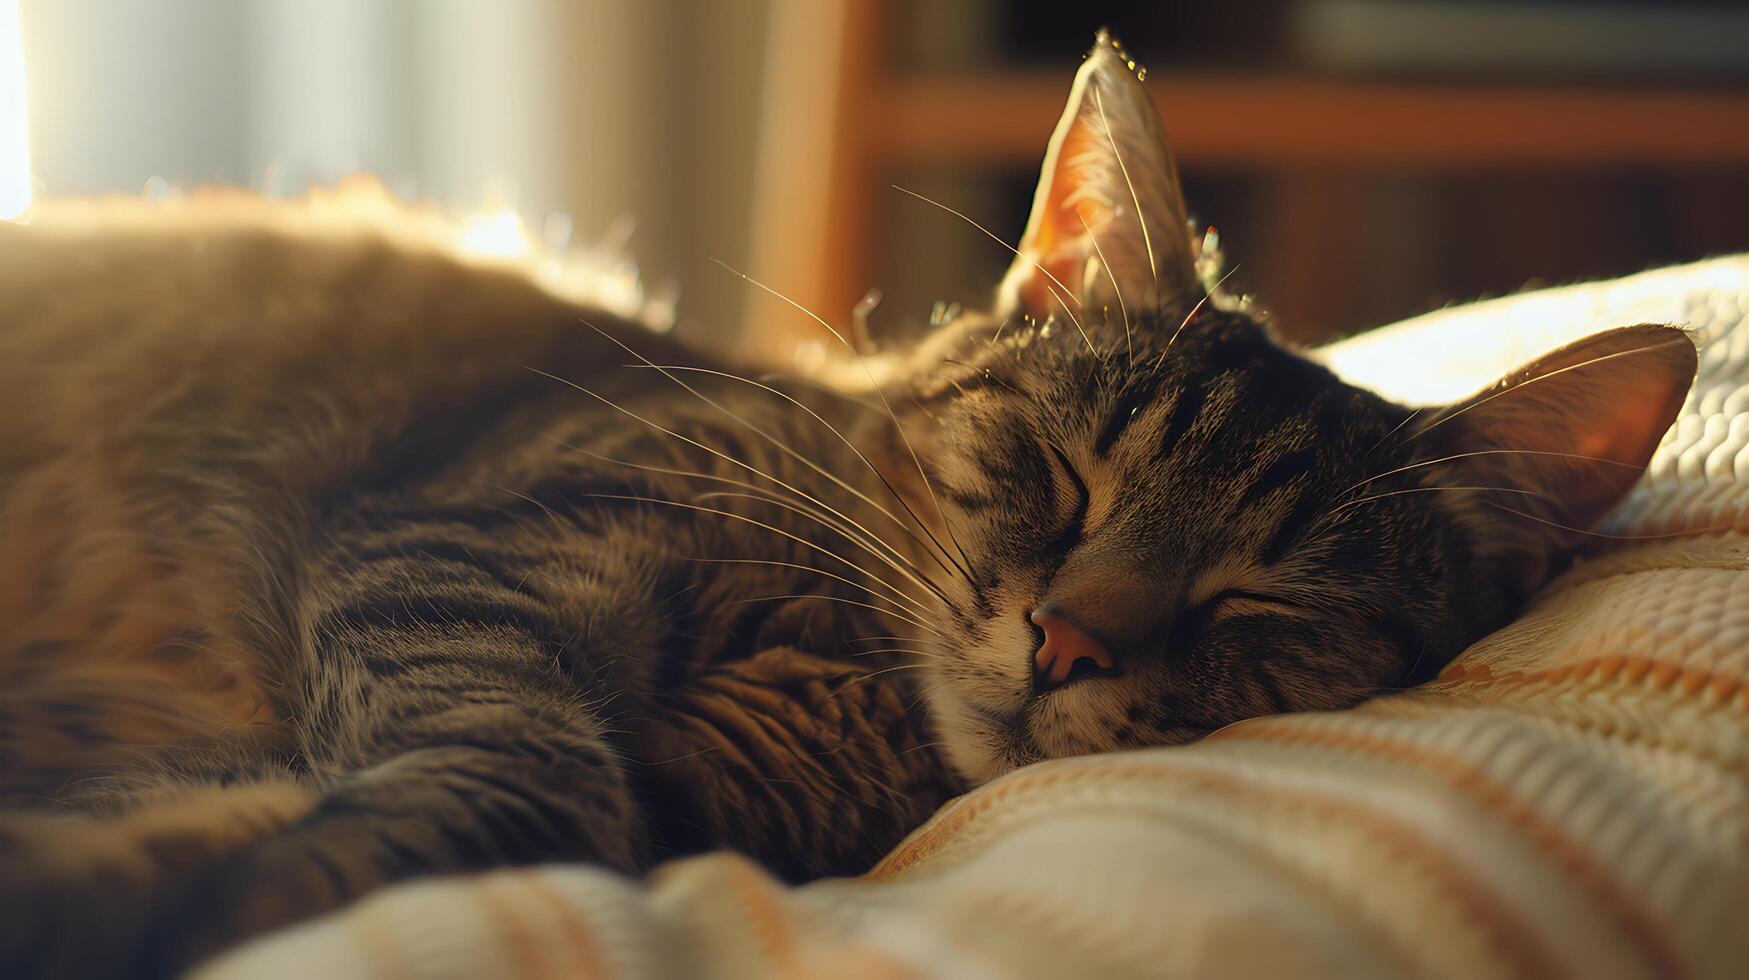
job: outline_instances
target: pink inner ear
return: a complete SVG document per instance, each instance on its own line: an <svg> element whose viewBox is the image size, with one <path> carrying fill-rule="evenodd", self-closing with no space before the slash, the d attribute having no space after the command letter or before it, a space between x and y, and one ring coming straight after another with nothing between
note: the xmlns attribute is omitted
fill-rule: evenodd
<svg viewBox="0 0 1749 980"><path fill-rule="evenodd" d="M1629 428L1629 424L1624 424L1624 419L1611 419L1607 426L1582 436L1577 450L1579 454L1604 458L1616 458L1610 454L1617 448L1607 433L1610 429L1625 430ZM1632 462L1632 459L1625 459L1621 462Z"/></svg>
<svg viewBox="0 0 1749 980"><path fill-rule="evenodd" d="M1633 487L1655 448L1658 436L1650 435L1644 419L1634 412L1608 411L1609 406L1592 405L1602 411L1582 421L1584 428L1555 428L1541 432L1530 431L1536 420L1529 419L1500 433L1505 448L1535 448L1608 462L1592 462L1587 459L1541 458L1514 468L1533 477L1514 480L1549 495L1545 505L1556 510L1558 522L1584 528L1598 520Z"/></svg>
<svg viewBox="0 0 1749 980"><path fill-rule="evenodd" d="M1461 422L1460 449L1494 451L1471 461L1471 468L1485 472L1487 484L1535 490L1544 496L1538 503L1558 523L1581 528L1598 520L1631 488L1680 410L1693 379L1697 358L1693 344L1681 330L1666 327L1642 326L1608 331L1559 349L1513 375L1507 386L1477 396L1453 418Z"/></svg>
<svg viewBox="0 0 1749 980"><path fill-rule="evenodd" d="M1682 405L1693 376L1693 369L1661 370L1657 365L1629 374L1611 402L1593 405L1599 410L1599 418L1577 429L1575 453L1630 464L1631 468L1596 463L1582 467L1586 480L1572 490L1578 506L1585 508L1572 516L1587 523L1595 522L1628 492L1648 463ZM1694 360L1691 346L1685 338L1679 338L1690 363Z"/></svg>
<svg viewBox="0 0 1749 980"><path fill-rule="evenodd" d="M1024 260L1037 264L1020 288L1019 294L1025 306L1032 311L1048 311L1065 303L1079 305L1083 271L1088 257L1094 253L1090 235L1110 222L1114 210L1099 189L1089 186L1082 160L1086 154L1104 154L1104 137L1082 119L1077 121L1065 134L1054 172L1046 176L1046 196L1039 206L1040 216L1023 245Z"/></svg>
<svg viewBox="0 0 1749 980"><path fill-rule="evenodd" d="M1152 308L1167 300L1179 300L1197 291L1194 244L1189 239L1182 192L1152 97L1108 41L1102 40L1087 56L1070 91L1069 100L1048 145L1031 215L1016 258L998 290L998 311L1004 315L1022 312L1041 317L1067 307L1078 316L1083 310Z"/></svg>

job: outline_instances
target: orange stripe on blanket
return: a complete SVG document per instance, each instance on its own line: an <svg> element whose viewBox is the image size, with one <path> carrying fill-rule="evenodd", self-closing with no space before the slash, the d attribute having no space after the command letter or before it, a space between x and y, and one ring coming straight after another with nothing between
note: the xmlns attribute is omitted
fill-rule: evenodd
<svg viewBox="0 0 1749 980"><path fill-rule="evenodd" d="M520 894L509 882L514 873L501 872L486 875L472 882L468 892L482 909L494 943L514 966L514 976L539 980L560 980L566 976L551 960L546 952L542 932L531 926L521 909Z"/></svg>
<svg viewBox="0 0 1749 980"><path fill-rule="evenodd" d="M1035 767L1007 775L965 798L950 811L920 829L904 840L859 879L876 881L890 878L934 853L947 843L964 827L980 817L991 808L1016 795L1062 781L1079 781L1087 772L1066 772L1047 763L1043 768ZM1098 772L1103 773L1114 771L1149 778L1157 775L1154 768L1129 765L1102 766Z"/></svg>
<svg viewBox="0 0 1749 980"><path fill-rule="evenodd" d="M1311 745L1351 751L1408 765L1442 776L1447 784L1498 815L1566 872L1582 889L1590 893L1635 944L1657 976L1684 976L1682 958L1654 921L1606 867L1556 825L1500 782L1472 763L1452 755L1372 735L1298 726L1256 727L1235 730L1222 740Z"/></svg>
<svg viewBox="0 0 1749 980"><path fill-rule="evenodd" d="M811 949L795 934L793 914L783 906L784 891L747 860L737 857L726 857L728 887L737 899L763 954L780 975L798 977L832 976L860 980L900 980L914 976L916 972L873 946L848 940L832 941L827 949Z"/></svg>
<svg viewBox="0 0 1749 980"><path fill-rule="evenodd" d="M737 857L728 859L729 885L766 958L776 966L789 966L795 960L795 939L781 903L781 895L775 886L748 861Z"/></svg>
<svg viewBox="0 0 1749 980"><path fill-rule="evenodd" d="M541 870L531 870L518 875L515 880L546 911L571 962L577 965L567 976L595 978L608 978L614 974L587 922L586 914L558 891Z"/></svg>
<svg viewBox="0 0 1749 980"><path fill-rule="evenodd" d="M1704 692L1711 703L1749 711L1749 694L1744 670L1709 670L1698 667L1685 667L1655 658L1617 653L1589 658L1556 667L1496 673L1488 664L1465 665L1461 660L1444 670L1435 684L1469 684L1493 687L1521 687L1583 682L1589 680L1611 681L1619 678L1628 684L1649 680L1652 688L1671 692L1681 697L1693 697Z"/></svg>
<svg viewBox="0 0 1749 980"><path fill-rule="evenodd" d="M369 964L370 975L381 980L411 976L412 971L405 958L403 946L392 925L385 921L389 904L385 898L379 897L363 902L356 910L338 917L343 933L350 936Z"/></svg>
<svg viewBox="0 0 1749 980"><path fill-rule="evenodd" d="M1097 782L1127 784L1178 783L1191 790L1237 798L1239 803L1287 804L1309 810L1321 810L1338 825L1358 827L1385 852L1391 852L1386 868L1416 868L1446 904L1461 909L1463 918L1476 927L1488 949L1508 964L1509 976L1551 978L1566 975L1555 958L1487 885L1467 875L1464 868L1413 826L1359 804L1305 791L1264 785L1230 774L1157 760L1149 763L1085 764L1078 768L1051 769L1030 779L1026 770L990 786L958 811L950 814L934 832L910 839L863 879L881 881L918 862L941 844L1005 800L1052 784Z"/></svg>

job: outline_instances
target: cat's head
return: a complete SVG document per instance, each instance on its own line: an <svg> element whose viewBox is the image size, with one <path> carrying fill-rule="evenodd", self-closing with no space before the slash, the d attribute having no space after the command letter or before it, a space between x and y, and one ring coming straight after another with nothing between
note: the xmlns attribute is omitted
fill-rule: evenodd
<svg viewBox="0 0 1749 980"><path fill-rule="evenodd" d="M970 779L987 778L1036 759L1190 740L1238 720L1275 712L1337 708L1432 675L1467 644L1502 623L1580 538L1632 485L1681 405L1695 372L1695 347L1681 330L1646 326L1608 332L1553 353L1461 404L1416 413L1344 383L1315 363L1276 344L1249 314L1206 299L1196 246L1156 109L1122 52L1103 36L1077 75L1066 111L1049 145L1032 215L992 314L946 325L920 347L920 367L902 404L928 483L912 474L907 495L941 540L947 608L932 630L923 690L948 755Z"/></svg>

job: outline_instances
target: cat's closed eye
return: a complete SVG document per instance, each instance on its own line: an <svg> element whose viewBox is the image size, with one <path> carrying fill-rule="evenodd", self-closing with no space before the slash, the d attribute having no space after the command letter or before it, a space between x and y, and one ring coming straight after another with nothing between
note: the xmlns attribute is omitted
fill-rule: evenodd
<svg viewBox="0 0 1749 980"><path fill-rule="evenodd" d="M1226 588L1200 600L1188 604L1174 615L1161 653L1167 656L1182 656L1199 641L1208 628L1239 617L1269 615L1289 609L1284 605L1263 594L1239 588Z"/></svg>
<svg viewBox="0 0 1749 980"><path fill-rule="evenodd" d="M1050 444L1049 449L1069 490L1069 498L1072 502L1072 517L1069 523L1078 534L1081 526L1084 521L1090 498L1088 487L1085 480L1067 455L1056 444Z"/></svg>
<svg viewBox="0 0 1749 980"><path fill-rule="evenodd" d="M1205 601L1203 606L1210 625L1237 617L1259 615L1297 615L1300 611L1299 607L1267 595L1240 589L1228 589Z"/></svg>

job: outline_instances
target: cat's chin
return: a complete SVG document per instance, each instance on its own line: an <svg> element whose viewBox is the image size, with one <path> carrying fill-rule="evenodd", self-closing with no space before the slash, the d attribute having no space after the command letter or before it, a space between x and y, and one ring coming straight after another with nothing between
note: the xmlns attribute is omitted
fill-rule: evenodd
<svg viewBox="0 0 1749 980"><path fill-rule="evenodd" d="M952 683L935 684L928 700L934 726L950 764L970 785L982 784L1042 758L1027 742L1012 719L968 703Z"/></svg>
<svg viewBox="0 0 1749 980"><path fill-rule="evenodd" d="M1040 698L1016 690L1004 696L994 675L981 684L951 675L931 677L926 686L928 709L947 758L960 775L973 784L982 784L1028 764L1048 759L1105 751L1119 747L1111 734L1121 718L1121 702L1083 690L1065 690Z"/></svg>
<svg viewBox="0 0 1749 980"><path fill-rule="evenodd" d="M977 786L1034 762L1121 750L1189 743L1205 735L1207 731L1182 726L1139 732L1121 722L1125 703L1093 690L1062 691L1046 698L1021 702L1007 708L992 708L968 698L960 680L945 680L931 685L928 701L935 729L949 762L966 781Z"/></svg>

